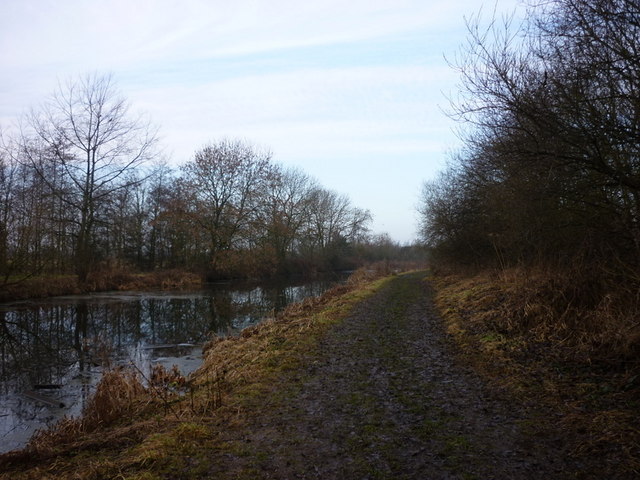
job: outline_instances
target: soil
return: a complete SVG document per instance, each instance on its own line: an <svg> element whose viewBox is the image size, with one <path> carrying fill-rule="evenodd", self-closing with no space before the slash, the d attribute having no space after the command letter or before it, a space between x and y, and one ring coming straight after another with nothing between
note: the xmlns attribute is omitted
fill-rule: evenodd
<svg viewBox="0 0 640 480"><path fill-rule="evenodd" d="M216 443L223 447L211 453L210 478L337 479L537 479L590 478L588 468L566 453L562 433L553 430L553 412L544 411L537 405L516 401L506 392L486 383L460 358L432 305L431 292L421 273L398 276L372 296L357 305L345 320L334 327L306 357L303 367L288 372L264 395L250 405L239 406L234 418L228 417Z"/></svg>

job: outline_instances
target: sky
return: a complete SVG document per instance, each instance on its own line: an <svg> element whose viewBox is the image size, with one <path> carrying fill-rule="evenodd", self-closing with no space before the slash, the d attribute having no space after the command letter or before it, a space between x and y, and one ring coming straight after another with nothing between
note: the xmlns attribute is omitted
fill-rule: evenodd
<svg viewBox="0 0 640 480"><path fill-rule="evenodd" d="M348 196L354 206L369 210L373 216L372 233L388 233L392 239L406 245L417 237L417 206L422 183L433 178L459 144L454 123L446 114L458 83L458 74L449 64L466 39L465 20L482 10L484 18L519 11L519 0L127 0L0 0L0 128L9 132L30 108L39 106L62 82L92 73L110 74L134 112L145 112L159 128L161 144L170 164L177 166L193 158L194 152L206 145L224 139L241 139L272 152L275 163L298 168L317 179L323 187Z"/></svg>

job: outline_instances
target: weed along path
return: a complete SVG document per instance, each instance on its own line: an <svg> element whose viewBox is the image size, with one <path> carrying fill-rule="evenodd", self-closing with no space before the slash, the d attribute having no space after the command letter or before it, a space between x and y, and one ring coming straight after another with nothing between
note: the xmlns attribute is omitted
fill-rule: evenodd
<svg viewBox="0 0 640 480"><path fill-rule="evenodd" d="M396 276L373 295L358 303L346 318L327 332L316 347L310 348L300 367L286 372L270 388L267 393L238 408L237 418L221 431L217 448L211 453L209 474L212 478L343 479L540 479L575 478L581 466L569 464L559 442L535 428L536 418L530 406L513 404L484 384L471 370L460 364L438 318L432 309L429 288L421 272Z"/></svg>

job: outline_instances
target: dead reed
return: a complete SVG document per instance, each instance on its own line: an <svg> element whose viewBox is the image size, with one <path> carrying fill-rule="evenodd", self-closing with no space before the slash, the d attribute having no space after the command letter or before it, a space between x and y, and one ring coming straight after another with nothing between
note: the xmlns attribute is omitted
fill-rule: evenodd
<svg viewBox="0 0 640 480"><path fill-rule="evenodd" d="M492 382L507 388L511 392L544 405L561 416L560 425L563 431L572 433L572 451L576 456L602 456L604 463L619 464L628 474L640 470L640 419L637 408L640 400L640 291L631 284L617 284L609 279L592 275L587 272L540 269L515 269L485 272L469 275L435 275L436 302L450 333L461 347L464 355Z"/></svg>
<svg viewBox="0 0 640 480"><path fill-rule="evenodd" d="M30 441L27 447L28 451L39 454L45 454L54 451L64 445L73 444L79 440L81 436L109 426L124 418L134 416L140 412L149 401L144 397L147 391L135 373L129 370L120 368L105 372L94 393L89 400L81 417L75 418L65 417L52 428L37 431Z"/></svg>
<svg viewBox="0 0 640 480"><path fill-rule="evenodd" d="M471 276L453 275L435 277L440 292L438 299L443 310L449 314L450 325L464 325L465 329L515 336L521 335L530 343L549 343L568 360L617 364L633 362L640 357L640 288L636 286L610 283L601 278L579 275L572 271L524 270L515 268L498 272L487 272Z"/></svg>
<svg viewBox="0 0 640 480"><path fill-rule="evenodd" d="M72 294L80 293L82 290L78 284L76 277L72 275L66 276L42 277L29 278L21 281L0 287L0 302L11 301L33 298L41 298L59 295Z"/></svg>
<svg viewBox="0 0 640 480"><path fill-rule="evenodd" d="M87 284L85 288L90 291L121 290L137 290L153 288L172 289L179 289L195 285L202 283L202 278L198 275L194 273L177 269L159 271L141 274L135 273L130 269L125 266L119 265L107 265L103 268L98 269L90 274L87 280Z"/></svg>
<svg viewBox="0 0 640 480"><path fill-rule="evenodd" d="M96 270L90 274L85 284L80 285L75 275L39 276L0 286L0 302L36 298L42 298L54 296L76 294L97 291L117 290L172 289L179 289L201 284L203 279L197 274L178 269L167 270L147 273L135 273L131 270L123 266L106 265L103 269Z"/></svg>

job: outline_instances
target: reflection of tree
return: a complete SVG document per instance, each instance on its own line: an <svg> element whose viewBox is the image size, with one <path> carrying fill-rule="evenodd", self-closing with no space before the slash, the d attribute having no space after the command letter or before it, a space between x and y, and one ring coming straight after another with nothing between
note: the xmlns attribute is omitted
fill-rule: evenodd
<svg viewBox="0 0 640 480"><path fill-rule="evenodd" d="M47 383L56 383L65 369L76 361L71 354L74 350L71 342L74 337L68 315L62 314L59 308L48 311L37 309L32 309L2 313L0 317L2 364L2 381L17 380L20 385Z"/></svg>
<svg viewBox="0 0 640 480"><path fill-rule="evenodd" d="M76 319L74 331L74 347L78 356L79 370L84 373L85 370L85 351L84 346L87 335L88 311L88 307L86 303L81 303L77 306L76 315Z"/></svg>
<svg viewBox="0 0 640 480"><path fill-rule="evenodd" d="M6 312L0 311L0 358L1 362L0 367L0 379L4 380L8 375L11 370L11 366L8 364L11 358L15 357L17 342L9 330L7 316ZM2 389L2 393L4 393L4 389Z"/></svg>
<svg viewBox="0 0 640 480"><path fill-rule="evenodd" d="M129 360L130 349L137 345L149 345L191 343L202 343L213 333L224 335L233 327L240 328L257 323L272 312L281 310L293 301L299 301L306 296L319 294L327 285L321 282L294 284L280 283L264 286L248 285L242 289L227 286L214 288L207 294L172 297L140 297L123 301L116 299L89 300L82 299L73 304L44 304L37 308L24 308L11 311L0 311L0 379L5 387L8 381L20 387L41 383L62 383L74 372L91 373L92 366L104 363L107 354Z"/></svg>

